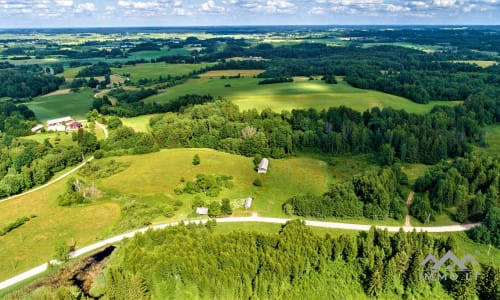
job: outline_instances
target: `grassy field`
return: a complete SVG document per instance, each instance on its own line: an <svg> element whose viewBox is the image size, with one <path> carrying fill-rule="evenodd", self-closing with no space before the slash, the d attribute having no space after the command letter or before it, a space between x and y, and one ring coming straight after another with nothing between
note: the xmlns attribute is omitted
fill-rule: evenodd
<svg viewBox="0 0 500 300"><path fill-rule="evenodd" d="M429 112L436 104L449 105L455 105L455 102L438 102L434 101L425 105L416 103L404 98L375 91L358 89L342 81L335 85L330 85L318 80L302 80L290 83L286 83L263 85L257 85L261 79L249 75L238 79L221 79L222 72L204 74L196 79L191 79L184 84L169 89L164 93L152 96L145 101L150 102L166 102L186 94L199 94L204 95L209 94L215 97L223 97L231 100L242 109L255 108L259 110L270 108L276 111L289 110L297 108L311 108L321 109L336 106L348 106L356 110L362 111L374 107L392 107L396 109L404 109L409 112L422 113ZM232 73L242 72L233 70Z"/></svg>
<svg viewBox="0 0 500 300"><path fill-rule="evenodd" d="M158 114L153 114L149 115L144 115L136 117L128 118L121 118L122 123L126 126L131 127L136 131L141 132L147 132L149 128L149 122L151 118L157 115Z"/></svg>
<svg viewBox="0 0 500 300"><path fill-rule="evenodd" d="M57 132L47 132L43 133L39 133L32 135L24 137L22 138L36 141L40 143L43 143L45 139L48 139L51 144L55 146L56 145L62 145L66 146L75 145L76 142L73 142L71 133Z"/></svg>
<svg viewBox="0 0 500 300"><path fill-rule="evenodd" d="M93 90L88 89L75 93L36 97L32 102L25 104L32 110L33 110L38 120L42 121L65 116L70 116L77 119L84 118L85 114L89 111L94 98L93 97Z"/></svg>
<svg viewBox="0 0 500 300"><path fill-rule="evenodd" d="M24 216L36 215L37 217L4 236L0 237L0 280L4 279L49 260L53 254L54 240L61 239L75 243L79 247L116 233L114 227L123 217L120 212L129 197L139 203L154 204L173 199L183 201L183 206L170 219L163 216L152 219L153 223L161 223L189 219L193 198L198 197L209 202L228 197L234 205L249 196L254 198L252 208L248 211L235 207L234 214L240 216L256 213L263 216L288 217L281 210L281 204L291 196L307 193L320 194L327 190L329 184L338 180L343 180L355 173L374 167L372 163L373 157L359 156L348 158L339 157L329 164L312 156L306 157L271 160L268 174L257 174L253 169L252 158L229 154L207 149L171 149L145 155L115 157L103 159L130 163L129 167L122 172L107 178L92 180L103 196L91 204L64 208L56 205L56 198L64 188L65 180L37 192L5 202L0 204L0 226L2 227ZM199 174L232 175L234 187L230 189L225 189L216 197L189 194L175 195L174 190L179 184L182 177L186 180L193 180ZM253 224L235 224L233 225L220 225L218 231L225 232L235 229L248 230L262 230L269 232L279 229L279 225ZM400 221L391 220L379 221L363 219L341 219L329 218L323 220L371 224L402 225ZM422 173L425 168L418 165L407 166L407 172ZM201 157L201 165L192 166L192 158L196 153ZM255 187L252 183L257 176L262 178L263 187ZM344 231L321 229L313 230L323 234L333 232L337 234ZM473 242L464 239L473 248ZM32 137L42 139L43 134Z"/></svg>
<svg viewBox="0 0 500 300"><path fill-rule="evenodd" d="M0 226L3 227L21 217L33 215L38 216L0 238L0 280L10 277L47 261L53 257L55 241L61 239L70 243L75 242L78 247L92 243L108 234L110 228L120 214L120 209L118 204L106 202L100 202L90 205L67 208L56 205L56 198L65 187L66 180L62 180L42 190L0 204Z"/></svg>
<svg viewBox="0 0 500 300"><path fill-rule="evenodd" d="M134 66L124 66L120 68L112 68L112 74L116 74L120 75L125 74L130 74L130 81L135 82L142 78L150 79L158 79L160 75L165 78L169 75L174 76L180 76L185 75L195 70L201 69L211 64L207 63L199 64L177 64L155 63L147 63L145 64L138 64Z"/></svg>
<svg viewBox="0 0 500 300"><path fill-rule="evenodd" d="M486 140L489 146L484 148L482 147L474 147L474 150L480 153L484 153L488 155L492 155L498 157L500 157L500 125L490 125L486 127L485 128L486 136Z"/></svg>
<svg viewBox="0 0 500 300"><path fill-rule="evenodd" d="M207 149L173 149L147 155L129 157L129 156L114 158L118 161L127 161L132 163L131 167L119 174L103 180L102 185L110 189L119 191L123 194L145 194L164 193L167 197L178 198L189 204L194 196L189 194L175 195L174 188L178 186L182 177L188 180L194 180L197 174L206 174L229 175L233 176L234 187L229 190L223 190L219 196L214 198L200 195L202 199L209 201L215 201L226 197L235 202L250 196L255 199L251 210L265 216L285 216L281 209L281 204L291 196L308 192L318 194L326 191L330 179L327 164L318 160L306 158L295 158L279 160L271 160L268 173L264 175L258 175L253 169L252 158L248 158ZM192 166L192 157L198 153L201 159L201 164L197 166ZM261 178L263 183L263 187L255 187L252 183L257 176ZM241 211L236 213L246 215L246 212Z"/></svg>

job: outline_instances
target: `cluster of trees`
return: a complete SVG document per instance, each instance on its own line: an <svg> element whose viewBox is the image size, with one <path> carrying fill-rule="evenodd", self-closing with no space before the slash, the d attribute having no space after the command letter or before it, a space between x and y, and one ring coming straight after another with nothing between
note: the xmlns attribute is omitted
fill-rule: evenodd
<svg viewBox="0 0 500 300"><path fill-rule="evenodd" d="M431 113L424 115L413 114L388 108L381 110L377 108L361 113L345 107L333 108L319 112L314 109L286 111L279 113L264 109L260 114L255 110L241 111L229 101L219 100L213 102L188 108L181 114L167 114L152 118L150 122L154 138L161 147L206 147L253 157L256 153L277 158L284 157L296 151L320 151L331 154L382 153L384 162L391 164L397 159L403 162L422 162L432 164L446 158L460 156L470 150L469 143L485 144L484 134L478 124L473 118L473 114L465 110L463 106L449 107L437 107Z"/></svg>
<svg viewBox="0 0 500 300"><path fill-rule="evenodd" d="M152 135L150 133L136 132L131 128L126 126L121 126L116 129L111 131L108 138L102 141L99 145L100 150L96 151L96 155L102 156L103 150L108 155L142 154L159 151L159 147Z"/></svg>
<svg viewBox="0 0 500 300"><path fill-rule="evenodd" d="M415 191L419 193L425 193L412 204L412 213L417 217L423 221L430 216L444 212L447 208L456 207L456 211L452 215L455 220L462 223L469 221L480 221L484 219L488 211L495 207L500 207L500 198L499 194L500 184L500 161L493 158L475 154L467 155L463 158L458 158L452 162L443 162L433 167L423 176L418 178L415 183Z"/></svg>
<svg viewBox="0 0 500 300"><path fill-rule="evenodd" d="M111 71L110 67L107 63L103 62L99 62L96 64L94 64L84 68L84 69L80 70L76 76L77 77L92 77L110 75Z"/></svg>
<svg viewBox="0 0 500 300"><path fill-rule="evenodd" d="M66 191L62 194L57 197L57 204L60 206L70 206L79 204L90 203L89 197L92 197L95 192L95 186L87 186L81 179L70 178L66 184Z"/></svg>
<svg viewBox="0 0 500 300"><path fill-rule="evenodd" d="M88 178L93 179L105 178L113 175L123 171L129 167L131 163L125 162L119 162L113 159L106 161L99 160L99 161L94 160L88 163L79 170L78 173L83 176Z"/></svg>
<svg viewBox="0 0 500 300"><path fill-rule="evenodd" d="M470 230L468 232L469 237L475 241L481 243L495 246L500 249L500 207L493 207L488 211L484 220L481 225Z"/></svg>
<svg viewBox="0 0 500 300"><path fill-rule="evenodd" d="M42 184L48 181L54 173L59 171L68 166L74 165L82 161L82 150L78 147L63 147L61 146L54 148L48 143L40 144L36 142L23 140L13 140L8 146L2 145L0 153L0 198L19 193L36 185Z"/></svg>
<svg viewBox="0 0 500 300"><path fill-rule="evenodd" d="M20 104L16 105L13 101L2 101L0 104L0 132L2 132L9 136L13 136L17 137L22 136L26 136L32 134L31 129L36 124L34 112L29 109L26 105Z"/></svg>
<svg viewBox="0 0 500 300"><path fill-rule="evenodd" d="M365 298L369 297L392 298L411 298L414 294L423 298L492 299L498 296L498 287L500 283L500 268L484 265L477 279L467 280L465 272L457 272L458 280L449 279L428 281L423 279L424 267L419 264L429 253L441 257L449 250L455 251L458 245L453 237L447 239L435 238L424 232L399 232L393 235L373 228L368 232L361 233L356 237L350 235L330 236L319 236L297 219L283 226L279 233L270 234L235 232L224 234L211 233L215 225L212 221L205 225L182 225L161 230L151 230L126 241L124 245L115 251L107 269L105 284L98 283L90 290L93 297L112 296L122 299L134 294L134 299L220 298L237 299L275 299L279 298L304 299L323 299L343 297ZM440 272L451 272L444 269Z"/></svg>
<svg viewBox="0 0 500 300"><path fill-rule="evenodd" d="M65 79L63 77L59 77L47 74L43 68L37 65L29 65L25 66L18 66L14 68L0 69L0 97L23 98L34 97L38 95L49 93L58 89L60 85L64 83Z"/></svg>
<svg viewBox="0 0 500 300"><path fill-rule="evenodd" d="M157 93L155 89L149 89L141 88L140 90L136 91L125 90L122 88L117 88L119 89L114 89L109 92L110 96L114 97L120 102L130 103L137 102L143 99L156 94ZM101 107L98 108L101 109Z"/></svg>
<svg viewBox="0 0 500 300"><path fill-rule="evenodd" d="M88 80L84 78L77 78L72 81L70 85L70 87L72 91L76 91L81 87L97 88L98 86L101 88L105 88L108 84L112 83L109 75L105 75L103 81L100 81L94 78L95 77L90 77Z"/></svg>
<svg viewBox="0 0 500 300"><path fill-rule="evenodd" d="M182 177L181 181L181 185L175 188L175 194L189 193L190 194L203 193L210 197L217 197L223 188L231 189L233 187L232 176L224 175L214 175L198 174L195 180L191 181L185 181Z"/></svg>
<svg viewBox="0 0 500 300"><path fill-rule="evenodd" d="M131 117L139 115L148 114L170 112L177 112L186 107L214 101L213 97L209 95L196 95L186 94L188 95L181 96L168 102L159 104L154 102L152 103L146 103L139 100L135 102L118 101L114 106L105 95L102 99L96 99L93 101L92 108L103 114L107 114L116 115L122 117ZM127 91L124 93L119 92L120 97L123 97L127 99L135 99L141 96L144 96L154 90L146 89L142 92L131 92Z"/></svg>
<svg viewBox="0 0 500 300"><path fill-rule="evenodd" d="M271 78L262 80L258 82L259 85L270 84L280 83L293 82L293 80L292 78L284 77L278 77L276 78Z"/></svg>
<svg viewBox="0 0 500 300"><path fill-rule="evenodd" d="M6 197L27 190L36 185L42 184L48 181L54 173L60 171L69 166L75 165L82 161L82 154L92 152L97 149L97 140L92 133L83 132L79 136L79 145L65 146L60 145L55 147L46 139L42 144L31 140L19 139L0 133L0 197Z"/></svg>
<svg viewBox="0 0 500 300"><path fill-rule="evenodd" d="M408 181L406 175L402 173L399 167L394 166L391 168L386 168L382 169L378 172L366 172L360 175L354 176L351 181L332 184L328 192L321 196L311 195L307 195L295 196L287 200L282 206L285 213L308 217L340 217L344 218L355 217L365 217L375 219L385 219L390 217L396 219L403 219L406 213L406 208L402 189L402 185L406 185Z"/></svg>

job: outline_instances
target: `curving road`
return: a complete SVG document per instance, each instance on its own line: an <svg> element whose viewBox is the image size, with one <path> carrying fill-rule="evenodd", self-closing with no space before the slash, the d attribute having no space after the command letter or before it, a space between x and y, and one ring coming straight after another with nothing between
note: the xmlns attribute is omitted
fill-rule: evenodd
<svg viewBox="0 0 500 300"><path fill-rule="evenodd" d="M109 134L108 130L107 130L106 126L96 121L95 122L96 126L97 126L104 132L105 138L108 138Z"/></svg>
<svg viewBox="0 0 500 300"><path fill-rule="evenodd" d="M143 228L115 236L82 248L71 253L69 257L74 258L98 249L110 244L118 242L124 239L133 237L135 234L144 232L151 229L162 229L169 226L176 226L180 222L175 222L167 224L161 224ZM450 232L465 231L481 224L475 223L473 224L453 225L449 226L427 227L397 226L375 226L380 229L386 229L391 232L396 232L402 229L405 232L416 230L416 231L439 232ZM309 226L336 229L342 229L364 231L371 229L372 225L342 223L305 220L305 224ZM291 219L253 216L249 217L235 217L219 218L215 220L219 223L257 222L284 224ZM27 279L42 273L46 271L48 267L48 262L16 276L6 280L0 283L0 290L1 290ZM206 223L208 219L190 221L190 223ZM51 260L50 264L58 264L59 262Z"/></svg>

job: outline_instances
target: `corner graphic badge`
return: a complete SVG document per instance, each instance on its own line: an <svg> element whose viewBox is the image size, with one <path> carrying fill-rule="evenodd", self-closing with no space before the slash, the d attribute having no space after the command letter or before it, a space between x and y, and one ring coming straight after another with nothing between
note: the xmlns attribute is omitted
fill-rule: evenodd
<svg viewBox="0 0 500 300"><path fill-rule="evenodd" d="M423 261L419 264L424 267L424 271L421 275L421 279L426 280L457 280L460 273L467 280L477 279L478 273L472 268L479 265L472 255L467 254L460 260L450 249L440 260L431 254L427 255Z"/></svg>

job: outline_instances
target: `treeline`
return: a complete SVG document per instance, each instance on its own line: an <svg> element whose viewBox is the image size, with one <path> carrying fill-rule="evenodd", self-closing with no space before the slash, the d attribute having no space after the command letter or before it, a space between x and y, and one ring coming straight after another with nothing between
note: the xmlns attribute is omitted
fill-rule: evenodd
<svg viewBox="0 0 500 300"><path fill-rule="evenodd" d="M271 78L262 80L257 83L260 85L271 84L280 83L293 82L293 80L292 78L282 77L278 77L276 78Z"/></svg>
<svg viewBox="0 0 500 300"><path fill-rule="evenodd" d="M341 34L345 37L363 37L361 43L393 43L398 42L413 43L426 46L431 45L438 45L442 48L451 50L459 55L466 49L471 50L465 53L472 55L477 55L479 60L489 57L477 50L486 51L497 52L500 47L500 34L497 29L489 28L475 28L464 28L460 30L450 30L446 28L427 28L423 31L419 29L409 29L407 28L395 30L349 30Z"/></svg>
<svg viewBox="0 0 500 300"><path fill-rule="evenodd" d="M21 104L17 105L12 101L2 101L0 104L0 135L2 132L9 136L26 136L32 134L31 129L36 124L35 120L35 116L34 112L29 109L26 105Z"/></svg>
<svg viewBox="0 0 500 300"><path fill-rule="evenodd" d="M406 209L402 187L408 184L408 180L406 176L399 167L394 166L391 168L385 168L377 172L371 171L355 176L349 181L341 183L335 183L330 186L329 191L320 196L314 195L305 195L295 196L287 200L283 205L283 211L287 214L308 217L335 217L348 218L365 217L373 219L384 219L388 218L401 219L406 215Z"/></svg>
<svg viewBox="0 0 500 300"><path fill-rule="evenodd" d="M304 43L295 45L288 45L275 47L267 44L260 44L255 47L230 47L231 51L224 50L216 55L220 58L228 58L238 56L260 56L271 60L261 63L266 65L266 72L260 76L271 78L298 76L331 75L344 76L347 82L356 87L367 89L373 89L408 98L418 103L427 103L431 100L463 100L472 94L489 85L498 86L500 76L496 70L497 66L482 68L474 64L462 63L453 63L452 60L475 59L452 51L429 53L396 46L375 46L367 48L353 46L339 47L330 47L325 44L317 43ZM231 62L233 66L244 62Z"/></svg>
<svg viewBox="0 0 500 300"><path fill-rule="evenodd" d="M93 101L92 108L98 110L100 113L108 115L114 115L122 117L132 117L147 114L171 112L179 112L184 108L192 106L197 104L201 104L214 101L213 97L209 95L194 95L188 94L169 101L169 102L159 104L154 102L152 103L146 103L140 100L151 95L157 91L150 89L141 89L140 91L136 92L121 90L117 90L116 94L120 99L114 106L105 95L102 99L97 99ZM113 91L110 95L116 95ZM129 102L126 100L134 100Z"/></svg>
<svg viewBox="0 0 500 300"><path fill-rule="evenodd" d="M207 225L181 225L160 230L150 230L126 241L124 245L115 251L105 272L105 281L95 282L90 291L92 297L148 299L183 299L187 298L210 299L324 299L349 297L359 299L371 297L409 299L417 295L422 298L493 299L498 296L498 287L500 283L500 269L489 265L483 266L481 271L476 266L472 272L480 272L477 279L467 272L457 272L457 280L449 279L453 271L444 267L440 271L448 277L442 280L424 280L425 268L420 264L429 253L441 258L448 250L457 251L457 242L452 236L447 239L435 238L424 232L400 232L393 234L373 229L360 233L357 237L349 235L331 236L319 236L301 222L296 220L283 225L279 233L265 234L261 233L235 232L224 234L211 233L216 225L210 221ZM468 280L467 275L473 278Z"/></svg>
<svg viewBox="0 0 500 300"><path fill-rule="evenodd" d="M15 68L0 69L0 97L22 98L33 97L43 94L49 93L58 89L60 85L64 83L65 79L62 77L57 77L46 73L44 69L36 65L29 66L19 66Z"/></svg>
<svg viewBox="0 0 500 300"><path fill-rule="evenodd" d="M82 161L82 153L93 152L97 147L97 140L92 133L84 132L78 146L54 146L46 139L43 144L34 141L14 138L4 134L0 134L0 197L4 197L16 194L29 189L34 186L46 183L53 175L69 166L76 165Z"/></svg>
<svg viewBox="0 0 500 300"><path fill-rule="evenodd" d="M107 63L101 62L96 63L98 64L94 64L84 68L84 69L80 70L76 76L77 77L90 77L101 76L110 75L111 71L110 67Z"/></svg>
<svg viewBox="0 0 500 300"><path fill-rule="evenodd" d="M157 91L153 89L148 89L142 88L138 91L127 91L122 88L117 88L119 89L114 89L109 92L108 94L113 97L114 97L120 102L130 103L139 101L150 96L154 95L158 92Z"/></svg>
<svg viewBox="0 0 500 300"><path fill-rule="evenodd" d="M255 110L239 111L238 107L226 100L218 100L215 102L189 108L181 114L170 114L154 117L150 122L153 135L160 146L165 148L182 147L205 147L248 156L259 154L276 158L284 157L298 151L320 151L331 154L381 153L381 162L391 164L396 160L403 162L434 164L444 158L461 156L470 150L470 143L484 144L484 134L471 113L467 112L463 106L447 107L437 107L428 114L422 115L412 114L387 108L381 110L377 108L361 113L345 107L333 108L319 112L313 109L276 113L268 109L259 113Z"/></svg>
<svg viewBox="0 0 500 300"><path fill-rule="evenodd" d="M415 183L415 191L419 193L426 193L413 202L411 212L423 222L430 216L431 218L436 215L442 213L447 209L454 207L456 210L452 215L455 220L460 223L480 221L484 219L488 211L495 207L500 207L500 198L499 194L500 184L500 161L494 158L470 154L463 158L458 158L452 162L443 162L433 167L423 176L418 178Z"/></svg>

